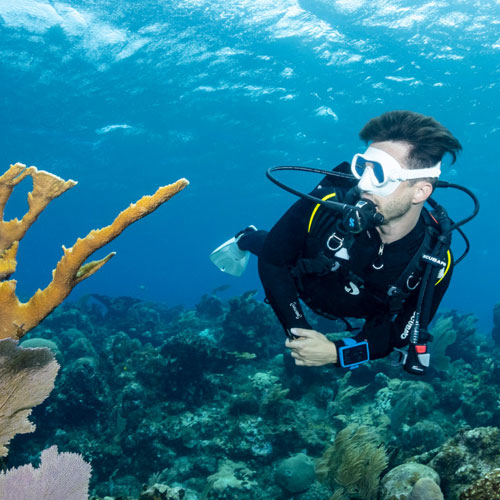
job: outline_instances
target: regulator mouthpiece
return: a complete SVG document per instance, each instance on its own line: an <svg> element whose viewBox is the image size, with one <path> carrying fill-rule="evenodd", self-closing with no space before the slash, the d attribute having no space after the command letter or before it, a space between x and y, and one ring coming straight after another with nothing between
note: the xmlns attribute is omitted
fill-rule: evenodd
<svg viewBox="0 0 500 500"><path fill-rule="evenodd" d="M347 204L343 211L343 224L345 229L350 233L357 234L363 231L383 224L385 219L381 213L377 212L375 204L372 201L363 199L358 201L354 206Z"/></svg>

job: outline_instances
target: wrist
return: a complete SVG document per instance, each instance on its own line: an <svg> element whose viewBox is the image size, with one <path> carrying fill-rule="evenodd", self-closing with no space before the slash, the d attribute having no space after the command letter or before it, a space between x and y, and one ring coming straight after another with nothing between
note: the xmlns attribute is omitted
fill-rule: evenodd
<svg viewBox="0 0 500 500"><path fill-rule="evenodd" d="M337 347L334 342L330 341L330 352L329 363L336 365L338 365L338 354Z"/></svg>

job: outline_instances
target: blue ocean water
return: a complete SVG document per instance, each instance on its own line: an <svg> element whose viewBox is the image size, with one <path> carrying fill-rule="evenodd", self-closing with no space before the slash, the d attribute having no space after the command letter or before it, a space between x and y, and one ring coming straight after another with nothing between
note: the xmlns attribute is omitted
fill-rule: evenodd
<svg viewBox="0 0 500 500"><path fill-rule="evenodd" d="M490 330L493 305L500 299L498 284L500 241L496 204L499 159L497 148L500 137L500 1L293 0L198 0L125 2L99 1L0 0L0 157L3 170L17 161L78 181L78 185L50 204L22 241L18 257L18 295L24 300L49 283L52 270L62 254L61 245L68 247L91 230L109 224L120 210L158 187L186 176L191 185L153 214L133 225L95 257L116 250L117 256L72 292L70 299L89 293L124 295L173 304L195 304L202 295L221 285L230 285L228 296L260 287L254 261L240 280L220 273L207 259L210 251L247 224L269 229L294 199L265 179L266 168L280 164L298 164L328 169L364 149L356 134L369 119L391 109L409 109L434 116L457 136L465 149L454 166L445 165L443 179L466 185L479 196L482 208L478 217L464 228L473 244L468 258L458 267L441 308L477 314L483 332ZM446 192L435 195L456 219L468 214L473 206L464 195ZM7 207L6 219L24 214L29 185L17 189ZM306 191L318 180L306 174L290 179ZM459 238L455 238L457 255L464 248Z"/></svg>

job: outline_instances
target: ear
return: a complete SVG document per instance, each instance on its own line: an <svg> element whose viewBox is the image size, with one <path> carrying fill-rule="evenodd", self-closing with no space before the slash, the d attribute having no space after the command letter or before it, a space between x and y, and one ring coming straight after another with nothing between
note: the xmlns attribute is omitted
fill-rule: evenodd
<svg viewBox="0 0 500 500"><path fill-rule="evenodd" d="M414 186L415 190L413 195L412 202L415 204L423 203L429 198L433 191L433 187L431 183L425 180L417 181Z"/></svg>

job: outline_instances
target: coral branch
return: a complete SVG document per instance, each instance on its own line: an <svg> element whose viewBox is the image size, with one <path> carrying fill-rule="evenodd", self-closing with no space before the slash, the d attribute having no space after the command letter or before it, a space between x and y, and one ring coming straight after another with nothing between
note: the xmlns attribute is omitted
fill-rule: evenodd
<svg viewBox="0 0 500 500"><path fill-rule="evenodd" d="M5 250L0 258L0 281L7 279L10 275L14 273L17 266L17 262L16 259L19 242L15 241Z"/></svg>
<svg viewBox="0 0 500 500"><path fill-rule="evenodd" d="M63 246L64 254L53 272L52 282L43 290L38 290L27 303L20 303L15 293L16 280L0 281L0 338L20 338L39 323L68 296L74 286L100 269L115 253L111 253L102 259L85 264L85 260L96 251L114 239L129 225L152 212L188 185L187 179L181 179L173 184L161 187L151 196L145 196L121 212L111 225L98 230L93 230L83 239L79 238L72 248L67 249ZM14 272L16 264L15 258L19 241L49 202L76 184L74 181L66 181L47 172L37 171L35 167L26 168L23 164L15 164L0 179L0 213L2 217L0 224L0 280L5 280ZM28 196L29 210L22 220L3 221L3 216L5 204L13 189L27 174L33 178L33 190Z"/></svg>
<svg viewBox="0 0 500 500"><path fill-rule="evenodd" d="M59 177L44 171L39 171L34 167L26 168L25 164L17 163L10 166L9 170L0 177L0 213L1 217L0 226L0 250L4 251L9 249L13 243L22 239L26 232L50 202L78 183L72 180L65 181ZM7 222L3 220L5 205L15 186L29 175L33 180L33 190L28 195L28 203L29 209L20 222L17 218Z"/></svg>

